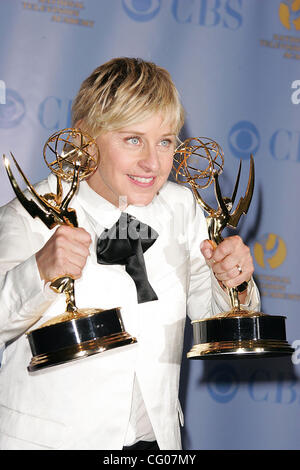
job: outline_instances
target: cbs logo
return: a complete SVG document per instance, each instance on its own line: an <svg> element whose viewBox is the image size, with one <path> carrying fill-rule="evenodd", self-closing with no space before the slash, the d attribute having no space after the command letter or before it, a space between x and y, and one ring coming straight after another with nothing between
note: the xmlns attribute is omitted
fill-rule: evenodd
<svg viewBox="0 0 300 470"><path fill-rule="evenodd" d="M234 368L229 365L225 364L220 364L212 369L208 375L207 385L209 393L213 400L219 403L225 404L233 400L236 395L239 388L239 378Z"/></svg>
<svg viewBox="0 0 300 470"><path fill-rule="evenodd" d="M260 143L260 136L258 131L255 125L248 121L239 121L233 126L229 132L228 139L228 144L231 151L236 158L243 159L249 159L251 154L255 154L259 147Z"/></svg>
<svg viewBox="0 0 300 470"><path fill-rule="evenodd" d="M17 126L21 122L25 115L26 111L25 103L23 99L16 90L8 89L3 89L5 94L2 98L0 109L0 128L8 129Z"/></svg>
<svg viewBox="0 0 300 470"><path fill-rule="evenodd" d="M161 6L161 0L122 0L122 4L125 11L132 20L139 22L145 22L153 19L157 15L160 10Z"/></svg>

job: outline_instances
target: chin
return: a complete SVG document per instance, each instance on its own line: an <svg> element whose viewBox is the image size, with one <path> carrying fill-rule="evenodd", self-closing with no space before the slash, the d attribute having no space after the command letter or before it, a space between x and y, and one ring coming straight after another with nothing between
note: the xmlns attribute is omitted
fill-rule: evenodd
<svg viewBox="0 0 300 470"><path fill-rule="evenodd" d="M129 205L140 206L146 206L151 203L156 194L156 193L151 196L143 197L128 198L128 203Z"/></svg>

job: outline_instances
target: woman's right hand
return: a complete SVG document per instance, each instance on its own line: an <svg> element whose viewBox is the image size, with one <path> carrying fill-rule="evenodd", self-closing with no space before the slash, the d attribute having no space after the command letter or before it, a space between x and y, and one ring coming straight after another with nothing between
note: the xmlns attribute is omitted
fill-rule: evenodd
<svg viewBox="0 0 300 470"><path fill-rule="evenodd" d="M54 233L41 250L38 251L35 256L41 279L48 282L62 276L69 276L74 279L80 278L88 257L90 253L89 248L92 240L90 235L85 229L63 225L58 227Z"/></svg>

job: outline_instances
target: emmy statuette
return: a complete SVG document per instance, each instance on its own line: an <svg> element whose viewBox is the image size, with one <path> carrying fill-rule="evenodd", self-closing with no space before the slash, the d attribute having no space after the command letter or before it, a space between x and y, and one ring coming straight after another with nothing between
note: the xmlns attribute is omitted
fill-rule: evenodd
<svg viewBox="0 0 300 470"><path fill-rule="evenodd" d="M294 350L286 341L285 316L270 315L260 312L250 311L241 307L239 300L239 292L243 292L249 283L245 282L234 288L227 289L230 299L231 309L212 317L192 321L193 329L194 345L186 356L191 359L203 359L264 357L290 355ZM239 184L241 169L241 162L239 168L237 178L231 198L223 197L221 191L219 183L219 176L223 170L224 162L224 156L221 147L213 140L203 137L186 139L176 150L174 158L174 168L176 179L179 183L189 183L196 201L207 213L207 223L210 242L214 248L223 241L221 233L226 226L236 228L242 214L246 214L250 205L254 188L254 160L251 154L249 177L245 196L241 197L234 211L232 212ZM207 188L213 182L218 206L216 210L204 201L198 190ZM204 161L206 166L203 170L198 168Z"/></svg>
<svg viewBox="0 0 300 470"><path fill-rule="evenodd" d="M136 342L135 338L129 335L124 329L120 308L114 308L107 310L99 308L77 308L75 298L74 281L69 275L50 280L50 286L55 292L65 294L66 308L64 312L47 321L39 327L28 332L27 335L33 357L28 367L30 372L82 358L111 349ZM97 144L91 137L79 130L70 128L62 130L52 135L45 143L43 153L45 162L57 179L57 192L39 195L26 177L12 154L12 159L19 173L24 180L30 193L36 200L28 199L21 190L11 170L9 159L3 154L4 164L13 189L19 201L32 217L38 217L50 230L58 225L66 224L72 227L78 227L76 212L69 205L79 186L80 181L88 177L96 170L99 163L99 152ZM70 183L70 188L66 195L63 195L62 180Z"/></svg>

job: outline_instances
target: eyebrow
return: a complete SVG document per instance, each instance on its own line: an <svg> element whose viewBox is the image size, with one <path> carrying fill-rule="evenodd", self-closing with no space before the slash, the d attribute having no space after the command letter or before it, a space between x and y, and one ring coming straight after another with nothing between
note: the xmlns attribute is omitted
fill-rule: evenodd
<svg viewBox="0 0 300 470"><path fill-rule="evenodd" d="M146 133L138 131L132 130L125 131L119 130L118 133L123 134L128 134L141 135L145 135ZM176 133L172 132L168 132L170 133L165 133L161 135L162 137L169 136L176 136Z"/></svg>

